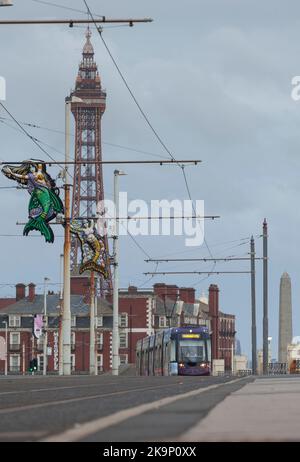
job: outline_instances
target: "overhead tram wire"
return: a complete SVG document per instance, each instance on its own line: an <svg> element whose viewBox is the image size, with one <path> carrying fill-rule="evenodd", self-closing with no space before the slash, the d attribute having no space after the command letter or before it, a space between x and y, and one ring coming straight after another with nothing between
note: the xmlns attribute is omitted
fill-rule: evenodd
<svg viewBox="0 0 300 462"><path fill-rule="evenodd" d="M102 41L104 46L106 49L118 72L122 80L134 101L143 117L146 122L153 133L170 157L180 166L171 152L167 147L153 126L150 121L134 94L126 80L110 50L104 39L102 35L102 29L98 26L90 9L86 1L87 0L83 0L87 9L88 13L91 18L98 33Z"/></svg>
<svg viewBox="0 0 300 462"><path fill-rule="evenodd" d="M42 143L46 145L60 154L64 155L51 146L36 138L31 135L25 130L22 128L21 123L16 120L9 111L5 108L3 104L2 105L6 111L11 117L14 122L18 125L19 129L8 124L5 124L9 127L16 130L26 134L31 140L37 144L39 148L43 150L47 155L49 157L52 159L54 158L42 148L41 147L38 143ZM128 232L129 235L136 245L142 252L142 253L150 259L151 257L137 241L129 231ZM22 235L0 235L0 237L22 237ZM24 188L16 187L0 187L0 189L22 189ZM35 128L42 128L44 127L35 126L32 124L25 124L31 126ZM241 243L240 245L247 244L245 243ZM34 235L33 235L32 237L39 237ZM248 238L243 238L245 239L241 239L241 240L245 240ZM4 119L2 116L0 119ZM155 276L153 276L149 279L151 279ZM231 242L235 242L233 241L228 241ZM60 237L62 236L58 236L56 237ZM233 246L233 248L235 247L237 246ZM203 280L205 279L207 278L203 278ZM188 184L187 187L188 189ZM190 196L190 191L189 194Z"/></svg>
<svg viewBox="0 0 300 462"><path fill-rule="evenodd" d="M248 236L250 237L233 240L220 242L215 243L210 245L210 247L214 247L223 246L227 244L235 243L236 242L247 241L247 243L249 243L251 238L251 236ZM178 252L174 252L162 255L163 256L157 257L160 258L165 258L170 257L174 255L180 255L192 252L194 252L194 249L191 249L187 250Z"/></svg>
<svg viewBox="0 0 300 462"><path fill-rule="evenodd" d="M55 161L53 157L45 150L42 148L36 138L29 134L15 118L6 108L3 104L3 103L0 102L1 106L3 107L6 112L14 121L20 128L22 132L23 132L44 152L51 160ZM149 258L151 258L150 256L142 247L131 234L131 233L128 232L131 238L140 249L143 253L145 255ZM168 150L162 141L163 140L160 140L162 144L174 161L176 162L175 158L174 157ZM133 93L132 96L134 97ZM155 130L154 133L156 133Z"/></svg>
<svg viewBox="0 0 300 462"><path fill-rule="evenodd" d="M0 105L2 106L5 111L18 126L25 135L44 153L52 160L55 161L55 160L46 150L42 148L37 140L25 130L22 126L18 121L10 112L4 105L0 100ZM130 232L129 234L131 238L142 252L145 255L149 258L152 258L135 239L131 234Z"/></svg>
<svg viewBox="0 0 300 462"><path fill-rule="evenodd" d="M6 112L11 118L20 128L23 133L32 141L52 160L56 163L55 159L45 150L41 147L38 141L31 135L26 131L18 121L8 110L3 104L1 101L0 104ZM128 232L131 238L143 253L143 254L149 258L151 258L151 257L135 239L132 235ZM74 177L70 175L72 179ZM59 164L57 165L62 165L60 164Z"/></svg>
<svg viewBox="0 0 300 462"><path fill-rule="evenodd" d="M183 166L178 163L172 153L168 148L154 127L143 109L134 94L126 80L118 64L112 54L106 42L103 37L101 27L98 26L90 9L88 5L86 0L83 0L86 7L89 15L93 21L96 29L101 39L104 46L107 51L119 74L122 80L143 117L150 129L164 149L168 154L177 164L182 170L186 185L189 196L191 199L190 191L188 186L186 177ZM213 256L206 239L204 237L204 241L207 248L211 257Z"/></svg>
<svg viewBox="0 0 300 462"><path fill-rule="evenodd" d="M0 105L10 117L18 126L21 130L37 147L49 158L53 161L56 162L54 158L48 153L30 133L24 128L5 106L3 103L3 102L0 101Z"/></svg>
<svg viewBox="0 0 300 462"><path fill-rule="evenodd" d="M151 124L146 115L139 104L127 83L118 67L105 42L102 36L92 15L86 2L85 1L86 6L93 21L101 38L107 49L110 55L118 69L120 74L132 96L144 117L150 127L155 135L174 162L175 162L181 167L172 154L168 149ZM12 115L0 101L1 105L7 113L27 136L38 146L40 150L46 154L49 158L55 162L52 156L44 149L40 145L38 141L25 130L22 126ZM149 255L145 252L143 253L149 257Z"/></svg>
<svg viewBox="0 0 300 462"><path fill-rule="evenodd" d="M144 154L163 159L167 159L167 157L154 153L147 151L141 150L127 146L121 145L119 144L102 141L103 144L108 146L115 147L126 150L138 153L140 153ZM60 134L65 135L65 132L61 130L53 129L46 127L27 122L18 122L22 125L37 129L39 129L51 132ZM15 128L5 123L5 121L11 120L10 119L3 117L0 116L0 122L1 122L12 128ZM75 138L75 134L71 134L72 137ZM60 153L59 151L56 152Z"/></svg>
<svg viewBox="0 0 300 462"><path fill-rule="evenodd" d="M73 8L62 5L57 4L52 2L41 0L30 0L36 3L42 4L48 6L53 6L58 8L67 10L77 12L81 14L86 14L86 12L85 11Z"/></svg>

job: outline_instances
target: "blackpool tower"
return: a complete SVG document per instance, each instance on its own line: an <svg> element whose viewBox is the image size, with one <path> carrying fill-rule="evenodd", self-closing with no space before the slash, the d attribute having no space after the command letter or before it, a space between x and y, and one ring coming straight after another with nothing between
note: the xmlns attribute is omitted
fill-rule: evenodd
<svg viewBox="0 0 300 462"><path fill-rule="evenodd" d="M103 175L102 165L98 163L102 160L101 135L101 120L106 108L106 92L102 90L101 81L97 65L94 58L94 50L91 40L91 33L89 28L86 33L86 41L83 49L81 62L76 80L75 89L71 94L71 98L76 101L71 103L71 108L75 121L75 162L80 162L80 164L75 163L73 185L72 208L72 219L80 218L95 218L97 214L97 204L104 199ZM76 238L72 238L71 251L71 269L73 274L76 274L80 257L80 248ZM112 287L110 269L109 272L109 280L100 279L100 285L101 295L105 295ZM105 236L106 251L109 256L108 244L108 240ZM91 163L84 164L85 159Z"/></svg>

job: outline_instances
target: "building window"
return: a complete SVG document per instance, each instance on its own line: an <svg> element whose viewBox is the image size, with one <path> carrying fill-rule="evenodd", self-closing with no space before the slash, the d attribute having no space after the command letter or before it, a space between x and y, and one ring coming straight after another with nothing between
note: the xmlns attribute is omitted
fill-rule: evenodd
<svg viewBox="0 0 300 462"><path fill-rule="evenodd" d="M121 313L119 317L119 322L120 328L124 328L128 327L128 314L126 313Z"/></svg>
<svg viewBox="0 0 300 462"><path fill-rule="evenodd" d="M119 347L122 348L127 348L128 346L128 344L127 333L120 333L119 340L120 342Z"/></svg>
<svg viewBox="0 0 300 462"><path fill-rule="evenodd" d="M74 349L76 345L76 336L75 332L71 332L71 347Z"/></svg>
<svg viewBox="0 0 300 462"><path fill-rule="evenodd" d="M10 335L10 345L18 345L19 347L20 343L20 333L18 332L11 332Z"/></svg>
<svg viewBox="0 0 300 462"><path fill-rule="evenodd" d="M72 372L75 371L75 356L73 353L71 356L71 370Z"/></svg>
<svg viewBox="0 0 300 462"><path fill-rule="evenodd" d="M103 372L103 356L102 354L98 354L97 357L97 362L98 372Z"/></svg>
<svg viewBox="0 0 300 462"><path fill-rule="evenodd" d="M21 317L17 315L10 315L9 318L9 327L20 327L21 325Z"/></svg>
<svg viewBox="0 0 300 462"><path fill-rule="evenodd" d="M164 316L160 316L159 319L159 327L166 327L166 317Z"/></svg>
<svg viewBox="0 0 300 462"><path fill-rule="evenodd" d="M40 354L42 355L37 355L38 365L38 369L41 373L43 371L44 361L44 355Z"/></svg>
<svg viewBox="0 0 300 462"><path fill-rule="evenodd" d="M103 348L103 333L101 332L102 333L97 333L97 348L100 350L104 349Z"/></svg>
<svg viewBox="0 0 300 462"><path fill-rule="evenodd" d="M71 316L71 327L76 327L76 316Z"/></svg>
<svg viewBox="0 0 300 462"><path fill-rule="evenodd" d="M10 371L13 372L19 372L20 370L20 355L10 355Z"/></svg>
<svg viewBox="0 0 300 462"><path fill-rule="evenodd" d="M38 351L43 350L44 342L44 334L40 336L37 341L37 349L40 350Z"/></svg>
<svg viewBox="0 0 300 462"><path fill-rule="evenodd" d="M96 327L99 328L99 327L103 327L103 316L98 316L96 319Z"/></svg>
<svg viewBox="0 0 300 462"><path fill-rule="evenodd" d="M119 356L119 364L122 365L128 364L128 355L126 354L122 354L120 355Z"/></svg>

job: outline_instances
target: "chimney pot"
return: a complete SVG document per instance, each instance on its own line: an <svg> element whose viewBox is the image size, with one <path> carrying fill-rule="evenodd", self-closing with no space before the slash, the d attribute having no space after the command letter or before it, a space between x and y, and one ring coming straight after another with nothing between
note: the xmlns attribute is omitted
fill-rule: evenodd
<svg viewBox="0 0 300 462"><path fill-rule="evenodd" d="M35 298L35 288L36 288L35 284L31 283L30 283L28 287L29 287L29 291L28 298L30 302L33 302Z"/></svg>
<svg viewBox="0 0 300 462"><path fill-rule="evenodd" d="M26 288L25 284L21 283L18 283L16 286L16 301L18 301L25 298L25 294Z"/></svg>

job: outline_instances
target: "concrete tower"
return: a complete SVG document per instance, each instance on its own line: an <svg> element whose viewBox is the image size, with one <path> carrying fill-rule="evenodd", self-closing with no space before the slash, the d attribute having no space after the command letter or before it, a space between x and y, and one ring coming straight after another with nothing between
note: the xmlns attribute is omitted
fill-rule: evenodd
<svg viewBox="0 0 300 462"><path fill-rule="evenodd" d="M291 280L289 274L285 272L281 277L280 284L279 316L279 328L278 351L278 361L283 363L287 363L287 346L291 343L292 339L292 312L291 289Z"/></svg>

